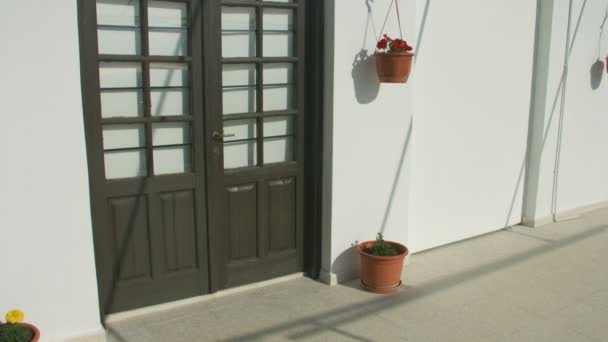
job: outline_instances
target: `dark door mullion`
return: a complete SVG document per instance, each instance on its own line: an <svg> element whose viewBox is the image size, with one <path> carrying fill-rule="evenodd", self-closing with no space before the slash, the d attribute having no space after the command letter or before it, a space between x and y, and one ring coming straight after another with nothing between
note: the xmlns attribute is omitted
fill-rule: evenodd
<svg viewBox="0 0 608 342"><path fill-rule="evenodd" d="M293 56L291 57L226 57L222 58L222 64L241 64L262 62L271 63L290 63L297 62L298 58Z"/></svg>
<svg viewBox="0 0 608 342"><path fill-rule="evenodd" d="M305 129L307 117L307 111L305 99L305 74L306 70L305 35L305 12L306 0L295 0L298 7L294 9L294 54L299 57L295 65L294 75L296 84L295 95L296 96L295 103L298 114L294 123L294 132L295 136L293 143L293 147L294 158L298 164L298 172L296 184L296 194L300 194L296 207L296 240L298 263L299 267L303 267L305 258L304 249L305 224L309 229L312 228L305 223L305 201L307 197L304 189L308 187L306 180L305 166L310 162L305 157L304 149L305 133Z"/></svg>
<svg viewBox="0 0 608 342"><path fill-rule="evenodd" d="M152 115L151 104L150 69L149 50L148 7L148 0L141 0L140 5L141 31L142 57L144 57L143 64L143 73L142 77L144 92L143 90L144 104L144 116L146 119L146 155L148 171L147 175L150 177L154 175L154 166L152 142L152 126L151 119Z"/></svg>
<svg viewBox="0 0 608 342"><path fill-rule="evenodd" d="M109 55L99 55L98 59L102 62L141 62L147 60L154 62L181 63L188 63L192 62L192 58L188 56L145 56L144 54L140 55ZM143 27L140 28L140 32L143 31Z"/></svg>
<svg viewBox="0 0 608 342"><path fill-rule="evenodd" d="M259 8L260 6L279 8L294 8L299 7L297 3L270 2L272 1L264 2L262 3L261 1L251 2L239 0L222 0L221 4L224 6L239 7L245 6L249 7L253 7L255 6Z"/></svg>
<svg viewBox="0 0 608 342"><path fill-rule="evenodd" d="M263 59L264 55L263 46L263 7L259 5L256 9L256 51L257 57ZM257 112L263 113L264 109L264 101L263 92L264 88L263 61L259 61L256 63L257 75L257 89L256 93L257 101ZM263 124L264 122L263 117L258 117L257 122L257 140L258 166L264 166L264 129Z"/></svg>

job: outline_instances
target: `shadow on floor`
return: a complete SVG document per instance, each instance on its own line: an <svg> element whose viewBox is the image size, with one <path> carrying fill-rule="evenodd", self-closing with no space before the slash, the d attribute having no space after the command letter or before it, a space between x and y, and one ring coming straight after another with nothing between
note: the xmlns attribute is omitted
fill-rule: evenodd
<svg viewBox="0 0 608 342"><path fill-rule="evenodd" d="M359 337L338 328L342 324L354 322L367 316L375 314L387 308L419 300L433 294L459 285L480 277L497 272L503 269L556 250L595 236L608 230L608 226L594 226L587 231L559 241L544 240L546 244L528 251L503 258L466 271L419 284L410 291L405 290L399 296L393 295L382 296L371 301L336 308L321 315L311 315L286 323L277 325L270 328L252 332L224 340L225 341L241 341L262 340L267 336L290 330L297 327L312 327L286 337L290 339L303 339L310 338L321 331L331 331L342 335L347 338L359 341L370 341L365 338Z"/></svg>

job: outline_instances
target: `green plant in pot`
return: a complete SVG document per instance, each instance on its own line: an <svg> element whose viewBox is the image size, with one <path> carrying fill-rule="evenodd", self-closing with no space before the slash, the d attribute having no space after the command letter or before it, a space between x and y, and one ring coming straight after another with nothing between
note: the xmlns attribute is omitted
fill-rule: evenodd
<svg viewBox="0 0 608 342"><path fill-rule="evenodd" d="M401 285L401 275L405 256L409 253L408 248L399 243L385 240L382 233L378 233L375 241L369 241L359 244L358 248L360 253L361 263L361 283L366 290L377 293L392 293L398 291Z"/></svg>
<svg viewBox="0 0 608 342"><path fill-rule="evenodd" d="M34 325L22 322L24 318L24 313L19 310L11 310L5 315L6 322L0 322L0 342L37 342L40 337L40 332Z"/></svg>

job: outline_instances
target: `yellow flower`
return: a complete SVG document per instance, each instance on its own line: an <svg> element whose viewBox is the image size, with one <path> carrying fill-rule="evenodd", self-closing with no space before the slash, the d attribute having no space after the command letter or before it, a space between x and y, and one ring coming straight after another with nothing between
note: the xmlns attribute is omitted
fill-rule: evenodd
<svg viewBox="0 0 608 342"><path fill-rule="evenodd" d="M13 324L21 322L24 318L24 313L21 311L16 309L10 311L6 314L5 318L7 322Z"/></svg>

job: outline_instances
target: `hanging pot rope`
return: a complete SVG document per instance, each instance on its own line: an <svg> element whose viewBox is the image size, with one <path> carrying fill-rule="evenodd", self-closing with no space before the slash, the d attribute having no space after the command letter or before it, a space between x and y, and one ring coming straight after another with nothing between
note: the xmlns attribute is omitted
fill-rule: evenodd
<svg viewBox="0 0 608 342"><path fill-rule="evenodd" d="M606 12L601 25L600 26L600 30L598 42L598 59L602 57L601 55L602 39L603 34L604 30L604 25L605 25L608 18L608 8L607 6Z"/></svg>
<svg viewBox="0 0 608 342"><path fill-rule="evenodd" d="M381 29L380 34L377 40L378 41L380 41L384 32L385 27L392 9L394 3L399 29L400 39L402 39L403 41L402 24L401 26L399 7L398 5L399 1L397 0L391 0L386 16ZM377 50L377 46L375 50L376 52Z"/></svg>
<svg viewBox="0 0 608 342"><path fill-rule="evenodd" d="M382 39L382 35L394 3L399 27L400 41L397 39L392 42L388 42L389 53L378 53L378 44L376 44L375 53L376 71L380 82L385 83L406 83L410 74L411 70L412 61L414 54L407 52L412 49L403 39L402 26L401 24L398 0L391 0L378 40L379 43ZM390 53L393 47L393 43L398 43L397 50L395 53ZM383 46L386 41L382 44L383 48L388 46Z"/></svg>

